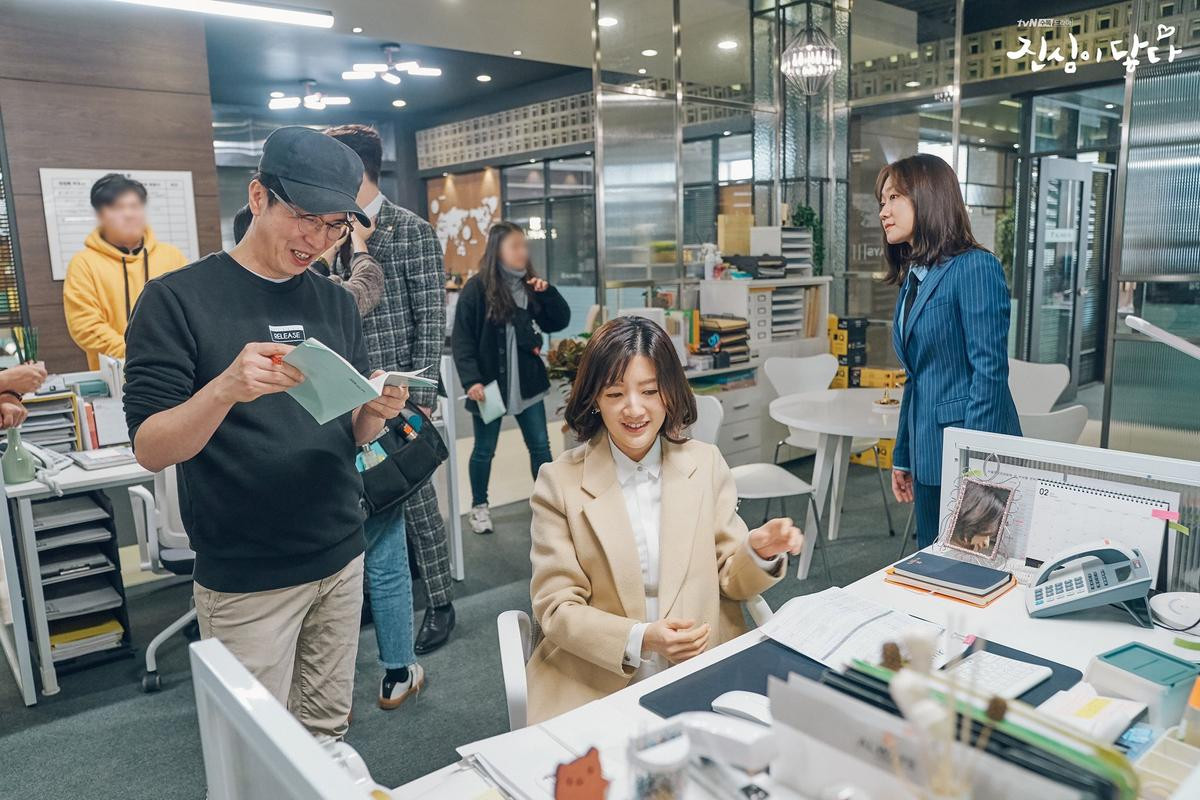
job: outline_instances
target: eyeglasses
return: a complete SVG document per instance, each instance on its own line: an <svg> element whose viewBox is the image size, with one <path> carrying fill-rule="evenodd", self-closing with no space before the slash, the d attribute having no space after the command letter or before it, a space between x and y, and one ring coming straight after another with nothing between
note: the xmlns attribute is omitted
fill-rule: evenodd
<svg viewBox="0 0 1200 800"><path fill-rule="evenodd" d="M279 195L274 189L270 191L289 211L296 221L301 232L306 235L315 235L322 232L327 241L336 241L348 235L352 229L352 224L347 220L327 224L319 215L300 213L294 206Z"/></svg>

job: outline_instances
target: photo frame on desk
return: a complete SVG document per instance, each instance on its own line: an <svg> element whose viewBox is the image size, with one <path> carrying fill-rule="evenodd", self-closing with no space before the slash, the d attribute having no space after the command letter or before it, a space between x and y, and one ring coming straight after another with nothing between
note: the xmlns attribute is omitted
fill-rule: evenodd
<svg viewBox="0 0 1200 800"><path fill-rule="evenodd" d="M990 561L995 560L1000 551L1007 532L1009 513L1013 500L1014 487L993 483L972 477L965 477L957 488L957 498L954 512L948 529L943 534L942 544L949 549L984 557Z"/></svg>

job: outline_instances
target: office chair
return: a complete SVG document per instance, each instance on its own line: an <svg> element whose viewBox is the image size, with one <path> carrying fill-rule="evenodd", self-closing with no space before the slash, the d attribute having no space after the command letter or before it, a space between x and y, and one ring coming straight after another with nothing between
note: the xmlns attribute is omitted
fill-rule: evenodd
<svg viewBox="0 0 1200 800"><path fill-rule="evenodd" d="M527 705L528 691L526 665L533 651L542 638L542 632L535 618L521 610L509 610L498 614L497 626L503 679L511 731L527 726ZM773 611L760 594L742 603L757 627L761 627L773 616Z"/></svg>
<svg viewBox="0 0 1200 800"><path fill-rule="evenodd" d="M762 521L764 524L770 517L770 510L773 499L779 498L781 515L786 512L786 497L801 496L805 497L812 511L817 530L812 545L814 550L819 547L827 581L832 585L832 579L827 557L820 541L821 519L813 486L784 468L773 463L753 463L731 467L739 499L766 499ZM719 400L706 394L695 397L697 406L697 419L691 428L691 435L699 441L715 444L724 417L724 409Z"/></svg>
<svg viewBox="0 0 1200 800"><path fill-rule="evenodd" d="M1034 414L1043 414L1050 411L1070 381L1070 370L1066 365L1057 363L1033 363L1010 358L1008 362L1009 370L1008 385L1019 415Z"/></svg>
<svg viewBox="0 0 1200 800"><path fill-rule="evenodd" d="M763 371L772 390L780 397L792 394L828 389L838 367L837 358L828 353L804 357L770 357L763 364ZM890 536L895 534L879 450L879 438L853 437L850 446L850 455L858 455L868 450L873 450L882 500ZM807 451L815 451L819 443L819 436L816 432L789 427L789 436L776 444L773 460L777 463L780 450L784 444Z"/></svg>
<svg viewBox="0 0 1200 800"><path fill-rule="evenodd" d="M133 486L128 489L132 507L142 569L158 575L192 576L196 555L190 546L180 515L176 467L170 466L155 475L153 496L144 486ZM145 660L146 670L142 677L142 690L149 693L160 690L162 683L157 671L156 654L159 647L174 635L195 622L197 613L189 600L189 610L156 635L146 649Z"/></svg>
<svg viewBox="0 0 1200 800"><path fill-rule="evenodd" d="M1060 409L1043 413L1019 413L1022 435L1026 438L1073 444L1077 443L1085 428L1088 421L1088 409L1079 403Z"/></svg>

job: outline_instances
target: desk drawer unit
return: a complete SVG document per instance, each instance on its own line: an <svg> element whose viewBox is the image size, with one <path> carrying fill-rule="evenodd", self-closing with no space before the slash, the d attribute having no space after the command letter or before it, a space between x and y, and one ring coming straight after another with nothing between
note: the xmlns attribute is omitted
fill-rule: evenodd
<svg viewBox="0 0 1200 800"><path fill-rule="evenodd" d="M731 423L727 421L723 424L718 436L717 443L718 448L724 453L732 453L753 448L757 450L761 443L761 425L757 416L752 419L748 419Z"/></svg>
<svg viewBox="0 0 1200 800"><path fill-rule="evenodd" d="M757 418L762 415L763 395L759 387L753 387L721 392L715 395L721 403L724 411L723 425L728 425L732 423Z"/></svg>

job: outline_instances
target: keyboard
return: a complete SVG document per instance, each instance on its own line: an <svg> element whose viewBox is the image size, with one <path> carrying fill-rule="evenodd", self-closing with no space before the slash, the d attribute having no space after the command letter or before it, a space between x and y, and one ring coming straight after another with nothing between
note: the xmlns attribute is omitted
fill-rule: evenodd
<svg viewBox="0 0 1200 800"><path fill-rule="evenodd" d="M1049 666L1032 664L998 655L981 649L944 671L947 679L953 671L959 686L969 686L973 680L977 691L1009 699L1015 699L1052 676L1053 672Z"/></svg>

